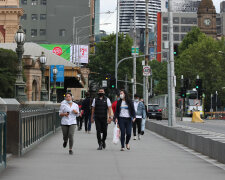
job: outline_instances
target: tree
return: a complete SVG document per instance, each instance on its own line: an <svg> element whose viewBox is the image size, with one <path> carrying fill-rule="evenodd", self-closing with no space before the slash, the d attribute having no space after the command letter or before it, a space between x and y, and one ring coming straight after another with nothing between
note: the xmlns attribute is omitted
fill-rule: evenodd
<svg viewBox="0 0 225 180"><path fill-rule="evenodd" d="M103 80L104 80L106 75L109 74L113 77L114 77L115 71L115 59L116 37L115 33L110 35L102 38L102 42L97 43L96 47L96 51L95 55L90 56L90 61L88 67L90 68L92 75L90 76L90 80L93 80L100 85L102 81ZM133 42L129 35L119 34L118 53L118 61L126 57L131 57L131 49ZM127 73L128 78L129 82L133 76L133 61L134 60L130 59L123 62L119 65L118 72L118 80L125 80L125 77ZM141 62L143 58L142 59L138 58L137 59L137 82L143 83L142 82L143 78L142 73L142 66ZM124 82L118 82L118 89L124 88ZM139 94L142 94L142 87L138 85L137 86L137 90ZM130 87L130 93L131 91L131 85Z"/></svg>
<svg viewBox="0 0 225 180"><path fill-rule="evenodd" d="M17 74L17 70L18 64L17 55L14 51L10 50L7 50L0 48L0 88L0 97L7 98L14 97L14 87L16 79Z"/></svg>
<svg viewBox="0 0 225 180"><path fill-rule="evenodd" d="M183 50L175 61L176 69L175 67L176 72L178 88L180 87L180 77L182 74L186 78L190 79L191 81L190 87L194 87L196 77L198 74L203 81L203 88L205 89L206 99L206 106L209 107L210 105L210 97L211 93L214 94L217 90L221 96L220 98L223 104L225 103L225 93L222 87L225 87L225 78L224 80L225 72L225 56L218 54L219 50L224 52L225 48L225 44L224 39L220 40L216 40L201 33L198 33L198 35L195 34L196 29L191 32L187 35L190 39L196 39L188 42L188 48L182 48ZM185 43L182 42L181 47L184 46Z"/></svg>

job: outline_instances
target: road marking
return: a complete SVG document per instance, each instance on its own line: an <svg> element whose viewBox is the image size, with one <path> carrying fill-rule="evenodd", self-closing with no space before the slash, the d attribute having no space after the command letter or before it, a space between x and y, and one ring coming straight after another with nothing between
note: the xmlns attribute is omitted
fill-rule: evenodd
<svg viewBox="0 0 225 180"><path fill-rule="evenodd" d="M177 143L158 134L149 130L146 132L148 132L153 135L163 140L172 144L185 151L209 163L216 167L217 167L225 171L225 164L221 163L216 160L204 155L193 150L181 144Z"/></svg>

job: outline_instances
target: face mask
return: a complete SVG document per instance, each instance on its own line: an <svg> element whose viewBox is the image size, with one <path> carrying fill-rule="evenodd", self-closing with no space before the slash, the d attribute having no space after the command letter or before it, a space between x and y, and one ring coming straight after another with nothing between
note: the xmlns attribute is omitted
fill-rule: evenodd
<svg viewBox="0 0 225 180"><path fill-rule="evenodd" d="M121 99L124 99L124 95L122 93L120 96Z"/></svg>
<svg viewBox="0 0 225 180"><path fill-rule="evenodd" d="M69 104L72 103L72 100L66 102Z"/></svg>
<svg viewBox="0 0 225 180"><path fill-rule="evenodd" d="M139 102L139 99L135 99L135 102Z"/></svg>
<svg viewBox="0 0 225 180"><path fill-rule="evenodd" d="M99 97L103 97L104 95L104 93L98 93L98 94Z"/></svg>

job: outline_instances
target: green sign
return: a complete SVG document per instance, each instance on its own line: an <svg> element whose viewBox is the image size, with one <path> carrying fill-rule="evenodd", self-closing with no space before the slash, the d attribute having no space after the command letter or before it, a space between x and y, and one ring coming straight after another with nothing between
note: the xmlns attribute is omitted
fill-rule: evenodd
<svg viewBox="0 0 225 180"><path fill-rule="evenodd" d="M70 45L68 44L41 44L39 45L43 47L48 50L49 50L54 53L69 61L70 61Z"/></svg>
<svg viewBox="0 0 225 180"><path fill-rule="evenodd" d="M134 48L136 47L132 47L132 55L138 55L139 53L139 48L138 47Z"/></svg>

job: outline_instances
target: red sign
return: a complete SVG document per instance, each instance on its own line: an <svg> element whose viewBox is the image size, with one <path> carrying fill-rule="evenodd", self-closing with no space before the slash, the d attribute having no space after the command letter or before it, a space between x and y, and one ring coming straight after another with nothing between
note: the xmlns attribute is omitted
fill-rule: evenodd
<svg viewBox="0 0 225 180"><path fill-rule="evenodd" d="M59 56L63 55L62 54L62 48L60 47L56 47L53 49L53 53L57 54Z"/></svg>

